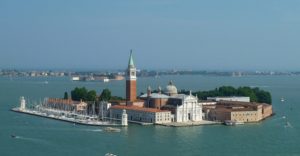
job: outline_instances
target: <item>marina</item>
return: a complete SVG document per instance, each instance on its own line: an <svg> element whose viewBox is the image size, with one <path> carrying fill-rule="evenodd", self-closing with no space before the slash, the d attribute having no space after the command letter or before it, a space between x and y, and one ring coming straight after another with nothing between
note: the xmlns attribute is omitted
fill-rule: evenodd
<svg viewBox="0 0 300 156"><path fill-rule="evenodd" d="M11 110L15 112L22 113L37 116L47 118L63 121L72 123L76 124L92 126L123 126L120 124L116 124L108 122L95 120L87 119L86 120L82 119L78 119L70 117L63 116L59 116L51 114L44 113L33 110L27 110L29 109L23 110L22 110L18 108L14 108Z"/></svg>
<svg viewBox="0 0 300 156"><path fill-rule="evenodd" d="M68 111L51 109L43 106L43 104L37 105L32 108L26 108L26 102L24 97L20 97L20 107L18 107L11 109L11 110L15 112L27 114L41 117L53 119L72 123L76 124L92 126L127 126L127 122L125 123L121 121L114 122L110 121L102 121L96 116L84 115L73 112Z"/></svg>

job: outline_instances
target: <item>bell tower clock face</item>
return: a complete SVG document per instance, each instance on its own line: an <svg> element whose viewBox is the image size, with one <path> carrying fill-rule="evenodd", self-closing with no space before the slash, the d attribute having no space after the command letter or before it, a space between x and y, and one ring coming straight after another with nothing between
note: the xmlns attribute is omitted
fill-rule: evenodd
<svg viewBox="0 0 300 156"><path fill-rule="evenodd" d="M133 70L131 73L131 76L135 76L135 72Z"/></svg>

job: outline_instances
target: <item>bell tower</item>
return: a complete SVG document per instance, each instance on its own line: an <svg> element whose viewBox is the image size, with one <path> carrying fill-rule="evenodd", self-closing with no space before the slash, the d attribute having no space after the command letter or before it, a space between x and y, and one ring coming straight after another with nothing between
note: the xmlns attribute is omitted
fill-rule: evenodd
<svg viewBox="0 0 300 156"><path fill-rule="evenodd" d="M132 55L132 49L130 52L130 56L127 70L126 79L126 98L127 102L134 102L136 99L136 78L137 80L136 73L136 67L135 67Z"/></svg>

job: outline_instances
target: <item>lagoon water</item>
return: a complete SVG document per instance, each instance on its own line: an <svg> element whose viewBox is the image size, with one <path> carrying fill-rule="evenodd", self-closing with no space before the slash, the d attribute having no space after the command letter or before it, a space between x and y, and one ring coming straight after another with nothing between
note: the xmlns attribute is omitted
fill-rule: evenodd
<svg viewBox="0 0 300 156"><path fill-rule="evenodd" d="M247 124L233 127L220 125L176 128L159 126L143 126L131 124L126 128L122 128L121 133L106 133L101 131L101 128L75 125L68 123L12 112L10 110L11 108L19 105L19 97L24 96L37 101L45 97L63 97L63 92L72 90L76 86L82 87L83 85L89 89L95 89L98 93L104 88L109 88L114 95L125 96L125 81L113 81L109 83L95 82L73 82L66 78L0 78L0 156L102 156L106 153L113 153L119 156L148 156L159 155L180 156L184 155L191 156L238 156L242 155L247 156L300 156L300 76L265 76L231 77L191 76L166 76L158 78L139 78L137 83L138 87L138 93L145 92L148 85L155 89L159 85L166 86L169 80L173 80L178 89L199 90L207 90L224 85L261 87L259 88L270 91L273 97L273 107L276 115L261 122L253 124ZM287 116L287 119L291 126L286 127L283 115ZM280 102L281 97L285 97L285 103ZM17 135L17 138L11 138L11 134ZM50 82L47 84L43 83L46 81Z"/></svg>

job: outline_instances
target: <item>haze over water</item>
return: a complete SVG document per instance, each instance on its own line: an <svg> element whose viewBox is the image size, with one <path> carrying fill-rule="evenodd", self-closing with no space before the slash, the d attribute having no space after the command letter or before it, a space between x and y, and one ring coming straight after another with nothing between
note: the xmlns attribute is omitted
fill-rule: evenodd
<svg viewBox="0 0 300 156"><path fill-rule="evenodd" d="M115 1L91 0L87 1L77 0L52 0L48 1L32 0L0 0L0 68L23 68L38 69L42 68L77 69L123 69L126 64L130 49L133 49L137 67L143 69L160 69L231 70L299 70L300 64L298 60L300 56L299 38L300 34L300 9L299 11L300 1L296 0L253 0L249 1L231 0L204 1L198 0L189 0L188 2L180 0L137 0Z"/></svg>
<svg viewBox="0 0 300 156"><path fill-rule="evenodd" d="M101 131L101 128L95 127L79 126L68 123L12 112L8 109L19 105L19 96L25 96L35 100L45 97L62 97L64 92L72 90L75 86L84 86L90 89L96 89L98 93L104 88L110 88L114 95L124 96L125 92L125 81L113 81L109 83L93 82L73 82L66 78L15 78L11 80L8 78L0 78L0 151L2 156L14 156L19 155L30 156L65 155L80 156L85 155L94 156L103 155L109 152L122 156L124 155L133 156L143 155L147 156L158 155L172 155L176 156L187 155L196 155L217 156L221 155L230 156L234 155L238 156L243 155L248 156L283 156L300 155L299 145L300 141L300 135L299 131L300 125L299 109L298 100L299 102L300 76L262 76L240 77L221 77L199 76L164 76L157 79L151 78L138 78L138 92L145 92L147 86L150 85L154 88L158 85L165 86L169 80L173 80L178 89L205 90L213 89L222 85L243 86L254 86L271 92L273 99L273 105L276 115L261 122L252 124L248 124L232 127L220 125L176 128L159 126L143 126L131 124L126 128L122 128L121 133L106 133ZM285 114L291 125L290 127L285 127L285 120L281 117ZM287 100L283 103L279 102L282 96ZM11 134L18 135L16 139L11 138ZM47 85L43 83L46 79L49 83Z"/></svg>

